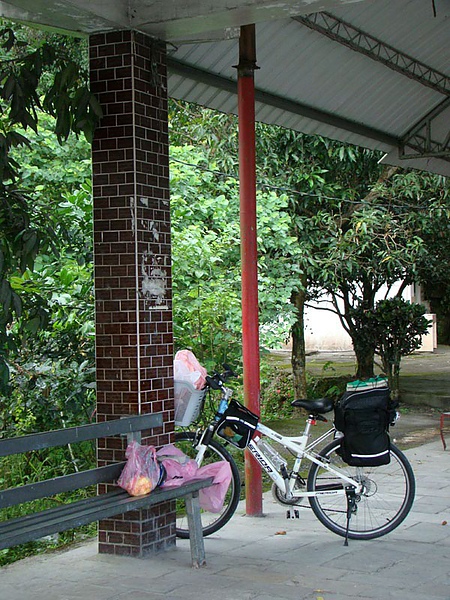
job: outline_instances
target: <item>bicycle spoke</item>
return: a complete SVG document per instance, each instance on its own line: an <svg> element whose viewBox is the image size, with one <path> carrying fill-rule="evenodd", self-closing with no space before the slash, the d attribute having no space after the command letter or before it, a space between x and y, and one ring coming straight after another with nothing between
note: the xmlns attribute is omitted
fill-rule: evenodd
<svg viewBox="0 0 450 600"><path fill-rule="evenodd" d="M215 462L225 460L230 463L232 474L232 478L229 489L226 494L223 506L220 512L214 513L203 510L201 512L202 527L204 536L210 535L225 525L233 515L235 511L240 498L240 479L237 467L232 457L222 445L213 440L207 450L201 466ZM196 435L192 432L181 432L176 434L176 445L182 452L193 459L196 455L196 451L193 447L193 441ZM181 538L189 538L189 532L186 515L183 503L179 503L177 507L176 530L177 536Z"/></svg>
<svg viewBox="0 0 450 600"><path fill-rule="evenodd" d="M347 466L336 452L339 447L339 441L334 441L322 451L322 456L335 468L362 484L362 492L356 494L355 508L350 520L349 537L357 539L369 539L381 536L391 531L401 523L407 515L412 505L415 487L414 478L411 468L405 456L393 445L391 452L391 461L388 465L367 468ZM311 507L318 518L325 526L335 533L345 536L347 513L347 500L345 495L319 495L310 499ZM308 491L316 491L343 488L342 481L317 465L312 465L308 479Z"/></svg>

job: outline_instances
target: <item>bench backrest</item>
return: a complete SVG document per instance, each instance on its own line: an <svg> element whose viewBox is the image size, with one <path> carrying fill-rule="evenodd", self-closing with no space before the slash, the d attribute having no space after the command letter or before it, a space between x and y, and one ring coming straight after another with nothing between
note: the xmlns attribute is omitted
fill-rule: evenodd
<svg viewBox="0 0 450 600"><path fill-rule="evenodd" d="M138 432L149 430L162 426L163 422L162 413L151 413L153 414L138 415L100 423L75 427L18 437L0 440L0 457L76 443L89 440L118 435L127 435L131 437ZM63 476L0 491L0 509L65 492L71 491L102 483L110 483L117 480L126 462L120 462Z"/></svg>

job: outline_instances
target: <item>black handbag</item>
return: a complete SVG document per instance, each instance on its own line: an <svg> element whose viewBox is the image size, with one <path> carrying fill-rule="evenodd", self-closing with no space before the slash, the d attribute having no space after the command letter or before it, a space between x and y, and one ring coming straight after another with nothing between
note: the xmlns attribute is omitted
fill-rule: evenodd
<svg viewBox="0 0 450 600"><path fill-rule="evenodd" d="M245 448L249 443L258 424L259 417L237 401L231 400L228 407L221 417L216 430L218 435L233 445L240 448Z"/></svg>

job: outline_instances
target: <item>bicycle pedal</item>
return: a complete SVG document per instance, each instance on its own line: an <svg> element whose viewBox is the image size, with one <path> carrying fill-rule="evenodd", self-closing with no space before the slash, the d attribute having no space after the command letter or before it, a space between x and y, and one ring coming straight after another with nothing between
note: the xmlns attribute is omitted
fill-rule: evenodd
<svg viewBox="0 0 450 600"><path fill-rule="evenodd" d="M295 509L291 510L289 508L286 513L286 518L289 519L300 519L299 510Z"/></svg>

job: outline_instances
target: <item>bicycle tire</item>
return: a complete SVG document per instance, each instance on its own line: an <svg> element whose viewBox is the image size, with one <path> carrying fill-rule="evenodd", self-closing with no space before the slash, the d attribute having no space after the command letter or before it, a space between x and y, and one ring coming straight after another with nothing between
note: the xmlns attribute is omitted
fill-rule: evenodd
<svg viewBox="0 0 450 600"><path fill-rule="evenodd" d="M352 467L346 464L336 452L340 445L340 440L335 440L320 451L319 455L333 466L353 478L366 484L363 493L356 498L356 512L351 516L348 535L352 539L367 540L383 536L394 530L406 518L413 504L415 493L415 478L410 464L407 458L395 445L391 444L391 459L388 465L376 467ZM325 495L309 498L311 508L320 522L331 531L341 536L346 537L347 511L347 500L345 495ZM308 473L307 488L309 492L328 487L335 490L338 485L345 486L341 480L313 462Z"/></svg>
<svg viewBox="0 0 450 600"><path fill-rule="evenodd" d="M225 449L223 445L212 439L203 459L202 465L223 460L229 461L232 475L231 483L225 497L225 503L220 513L213 513L202 510L201 515L203 536L211 535L220 529L231 519L235 512L240 499L241 483L238 467L229 452ZM196 434L193 432L186 431L175 433L175 445L191 458L195 458L196 452L193 444ZM179 508L177 506L176 533L177 537L185 539L189 538L189 530L187 526L187 520L183 506Z"/></svg>

